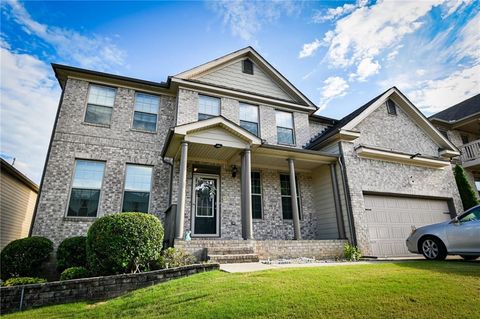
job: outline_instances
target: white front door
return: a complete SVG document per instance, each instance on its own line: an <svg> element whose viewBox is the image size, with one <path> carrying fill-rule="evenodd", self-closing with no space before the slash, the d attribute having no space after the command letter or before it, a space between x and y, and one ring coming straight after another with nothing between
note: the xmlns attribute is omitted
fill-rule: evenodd
<svg viewBox="0 0 480 319"><path fill-rule="evenodd" d="M193 192L194 196L192 196L192 228L194 236L219 236L219 178L215 175L194 175L193 180Z"/></svg>

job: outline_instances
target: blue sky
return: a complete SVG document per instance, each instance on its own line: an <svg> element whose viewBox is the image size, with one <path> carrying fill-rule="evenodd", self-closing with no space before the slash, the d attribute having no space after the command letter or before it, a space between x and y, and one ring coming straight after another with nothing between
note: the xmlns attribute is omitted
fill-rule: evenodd
<svg viewBox="0 0 480 319"><path fill-rule="evenodd" d="M185 2L38 2L23 2L7 0L1 3L1 114L1 156L7 158L16 157L15 166L36 182L40 180L60 92L49 63L54 62L154 81L165 81L167 77L246 46L251 45L321 108L319 114L335 118L341 118L387 88L396 85L428 116L480 92L480 21L479 0L372 1L292 1L256 2L247 1Z"/></svg>

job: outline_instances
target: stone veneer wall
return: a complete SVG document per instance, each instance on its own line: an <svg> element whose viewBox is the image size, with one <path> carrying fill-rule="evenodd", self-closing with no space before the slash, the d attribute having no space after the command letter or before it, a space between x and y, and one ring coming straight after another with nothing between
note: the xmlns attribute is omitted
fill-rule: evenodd
<svg viewBox="0 0 480 319"><path fill-rule="evenodd" d="M50 239L57 245L66 237L85 235L88 228L96 218L66 217L66 213L71 184L73 176L75 159L101 160L106 162L98 216L121 211L125 168L127 163L153 165L152 190L150 204L150 212L158 215L167 209L169 192L170 167L161 161L161 152L166 135L174 121L175 97L162 95L157 124L157 132L151 133L132 130L131 126L134 110L134 102L135 90L121 87L117 88L110 127L84 123L84 119L89 83L81 80L69 79L67 82L56 128L47 165L33 229L33 235L44 236Z"/></svg>
<svg viewBox="0 0 480 319"><path fill-rule="evenodd" d="M10 312L36 307L87 300L98 300L116 297L130 291L164 282L172 279L184 277L202 272L215 270L219 269L219 264L199 264L134 274L125 274L110 276L87 278L27 285L0 288L0 296L1 313L4 314Z"/></svg>
<svg viewBox="0 0 480 319"><path fill-rule="evenodd" d="M195 256L201 260L205 260L207 256L207 250L213 248L217 250L224 248L252 248L254 252L258 255L260 259L268 259L293 258L304 257L320 259L339 257L343 256L343 247L347 240L213 240L209 240L195 239L190 241L175 240L175 247Z"/></svg>

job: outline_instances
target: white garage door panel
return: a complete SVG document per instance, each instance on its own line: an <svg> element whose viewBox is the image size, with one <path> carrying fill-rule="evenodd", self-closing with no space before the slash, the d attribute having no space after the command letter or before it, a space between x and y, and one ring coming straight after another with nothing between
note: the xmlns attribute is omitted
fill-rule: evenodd
<svg viewBox="0 0 480 319"><path fill-rule="evenodd" d="M391 256L406 256L411 255L406 248L405 241L411 232L412 226L418 227L430 224L446 221L450 219L448 204L446 200L427 199L373 195L364 195L364 199L366 212L366 218L370 242L372 247L373 254L378 257Z"/></svg>

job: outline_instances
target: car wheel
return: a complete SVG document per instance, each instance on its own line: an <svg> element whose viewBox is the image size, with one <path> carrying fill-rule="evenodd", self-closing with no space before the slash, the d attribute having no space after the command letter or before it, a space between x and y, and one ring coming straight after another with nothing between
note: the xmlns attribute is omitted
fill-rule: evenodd
<svg viewBox="0 0 480 319"><path fill-rule="evenodd" d="M437 238L431 237L427 237L422 240L420 244L420 250L426 259L431 260L443 260L446 258L447 252L443 243Z"/></svg>
<svg viewBox="0 0 480 319"><path fill-rule="evenodd" d="M463 259L468 261L473 260L474 260L480 257L479 255L460 255Z"/></svg>

